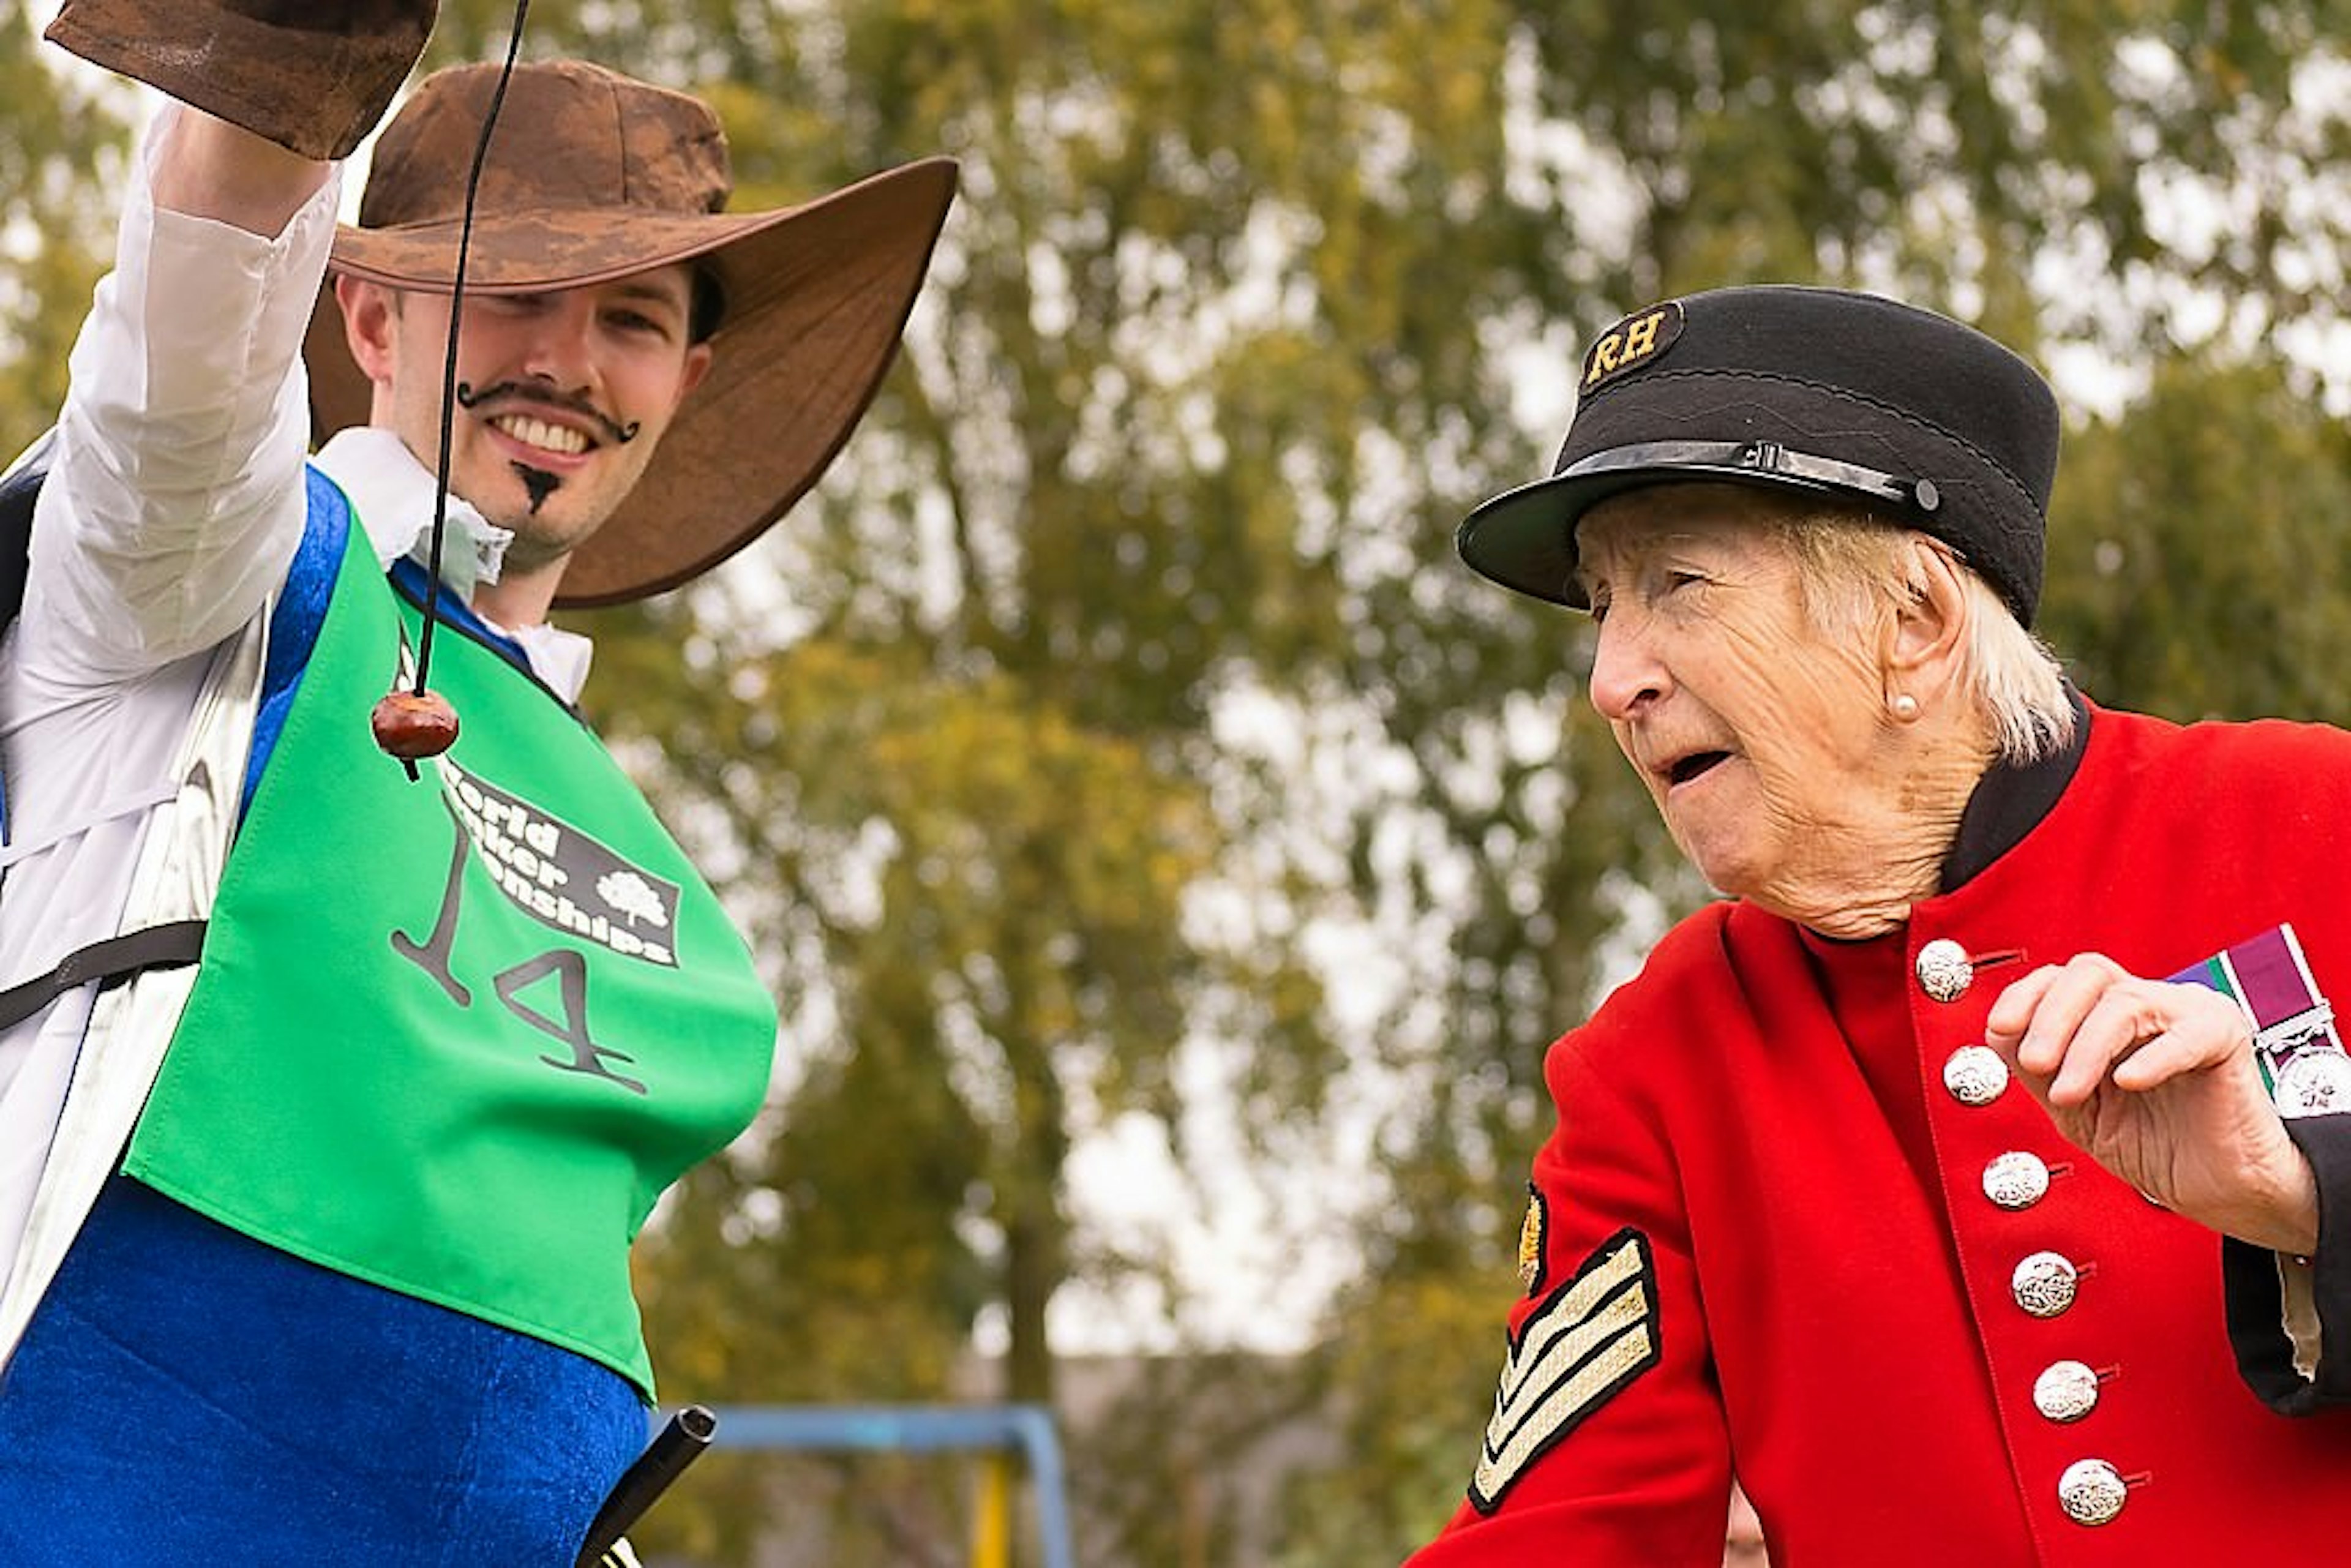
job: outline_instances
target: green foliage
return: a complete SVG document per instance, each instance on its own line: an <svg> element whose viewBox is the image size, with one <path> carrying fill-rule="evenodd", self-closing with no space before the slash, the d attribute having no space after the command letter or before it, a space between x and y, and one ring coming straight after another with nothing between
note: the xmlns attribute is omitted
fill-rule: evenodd
<svg viewBox="0 0 2351 1568"><path fill-rule="evenodd" d="M102 265L109 230L101 183L118 174L124 131L106 105L92 99L99 84L38 39L48 13L31 14L19 0L0 7L0 105L9 131L0 143L0 463L20 451L51 423L64 393L67 352Z"/></svg>
<svg viewBox="0 0 2351 1568"><path fill-rule="evenodd" d="M2351 435L2311 394L2306 380L2263 358L2248 362L2168 361L2155 368L2150 392L2120 421L2080 430L2067 449L2053 513L2045 634L2094 697L2182 719L2280 716L2351 724L2351 685L2341 675L2351 628Z"/></svg>
<svg viewBox="0 0 2351 1568"><path fill-rule="evenodd" d="M1665 293L1763 278L1862 284L1952 310L2025 349L2102 351L2149 388L2119 423L2075 421L2056 506L2043 628L2097 697L2165 711L2351 716L2335 680L2351 467L2320 376L2286 371L2277 345L2330 329L2341 284L2346 128L2333 0L2215 6L2201 0L1809 0L1802 5L1205 0L615 0L533 12L525 53L580 52L710 96L730 128L741 207L792 203L914 155L954 153L965 182L900 363L818 495L707 585L598 617L594 710L722 883L787 1006L776 1103L751 1138L684 1183L642 1249L649 1317L670 1397L803 1400L1054 1395L1045 1304L1071 1283L1183 1293L1183 1276L1149 1236L1100 1234L1069 1174L1077 1140L1117 1117L1146 1124L1208 1199L1222 1183L1204 1121L1259 1157L1325 1155L1364 1114L1377 1176L1293 1188L1284 1222L1353 1239L1363 1268L1321 1323L1267 1325L1315 1348L1276 1376L1245 1359L1207 1358L1112 1415L1071 1463L1122 1563L1235 1561L1212 1458L1307 1408L1338 1424L1337 1456L1298 1479L1265 1550L1284 1564L1395 1560L1458 1498L1498 1360L1527 1159L1548 1128L1540 1056L1677 913L1703 897L1580 695L1585 623L1507 598L1452 559L1450 531L1473 501L1542 471L1581 343L1615 317ZM87 226L119 132L47 69L15 8L0 36L11 220L0 265L19 292L0 406L20 441L45 423L93 267ZM822 1517L832 1563L947 1561L968 1478L952 1465L835 1463L701 1471L643 1542L742 1562L760 1509ZM432 63L502 54L510 5L444 0ZM969 1391L955 1374L978 1321L1004 1329L1004 1383Z"/></svg>

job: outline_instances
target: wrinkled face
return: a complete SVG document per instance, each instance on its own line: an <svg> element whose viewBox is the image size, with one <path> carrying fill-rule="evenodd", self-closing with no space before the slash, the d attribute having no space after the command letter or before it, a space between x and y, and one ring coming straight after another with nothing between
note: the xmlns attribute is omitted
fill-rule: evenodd
<svg viewBox="0 0 2351 1568"><path fill-rule="evenodd" d="M1806 610L1799 556L1772 518L1790 504L1768 492L1732 484L1693 484L1649 487L1608 500L1586 514L1578 531L1579 574L1599 626L1589 695L1657 805L1676 841L1718 891L1763 900L1814 873L1849 842L1856 802L1881 798L1883 682L1877 653L1862 635L1833 637L1817 629Z"/></svg>
<svg viewBox="0 0 2351 1568"><path fill-rule="evenodd" d="M450 488L496 524L515 531L508 570L534 570L559 560L595 532L635 486L680 404L708 368L710 346L688 343L692 275L679 264L603 284L537 295L469 294L463 304L449 469ZM429 467L438 455L449 314L446 296L363 289L345 297L354 336L373 330L381 348L373 365L360 357L376 383L376 423L390 423Z"/></svg>

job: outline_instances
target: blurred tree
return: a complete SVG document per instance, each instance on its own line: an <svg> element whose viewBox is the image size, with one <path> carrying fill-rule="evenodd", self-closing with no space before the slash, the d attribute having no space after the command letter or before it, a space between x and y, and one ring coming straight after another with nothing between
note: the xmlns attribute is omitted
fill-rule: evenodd
<svg viewBox="0 0 2351 1568"><path fill-rule="evenodd" d="M2345 66L2333 1L2070 0L1370 4L1365 0L616 0L533 14L528 52L580 51L712 96L730 125L743 204L786 202L931 151L960 157L965 186L899 368L827 483L768 540L698 588L588 622L602 641L594 710L727 888L788 1005L774 1114L680 1190L643 1258L651 1322L672 1396L738 1399L943 1397L977 1322L1001 1337L1004 1396L1052 1397L1047 1308L1070 1283L1153 1292L1188 1327L1184 1276L1156 1237L1105 1231L1103 1196L1071 1189L1071 1146L1090 1129L1143 1124L1206 1196L1226 1191L1230 1132L1273 1201L1278 1246L1348 1238L1362 1268L1325 1320L1261 1324L1269 1341L1312 1347L1278 1376L1233 1360L1202 1361L1181 1405L1232 1441L1309 1401L1343 1420L1344 1461L1301 1481L1265 1555L1290 1563L1394 1560L1459 1497L1498 1362L1526 1162L1545 1128L1540 1049L1634 961L1662 922L1702 897L1578 693L1586 628L1477 581L1451 559L1448 531L1476 498L1536 476L1566 415L1578 347L1614 317L1665 293L1769 277L1875 286L1970 319L2032 352L2105 358L2148 390L2129 421L2083 430L2061 486L2046 628L2098 695L2176 711L2340 711L2326 670L2346 468L2321 382L2280 370L2284 345L2324 340L2342 293ZM1238 1546L1199 1522L1214 1497L1152 1515L1133 1466L1161 1452L1169 1487L1196 1485L1214 1444L1143 1424L1072 1456L1073 1478L1115 1530L1115 1561L1174 1565ZM956 1474L839 1465L830 1562L921 1562L920 1531L956 1511ZM39 75L12 78L16 157L100 171L103 128ZM87 284L59 251L16 324L26 407L43 408ZM750 1471L667 1507L646 1539L745 1561ZM496 57L513 13L504 0L444 0L434 60ZM68 195L12 163L19 204ZM0 70L28 53L23 27L0 37Z"/></svg>
<svg viewBox="0 0 2351 1568"><path fill-rule="evenodd" d="M55 7L9 0L0 10L0 465L23 449L48 425L64 393L68 351L110 243L110 201L106 193L120 175L124 130L100 80L57 69L61 55L38 38Z"/></svg>
<svg viewBox="0 0 2351 1568"><path fill-rule="evenodd" d="M2267 359L2220 361L2203 355L2168 359L2153 368L2150 392L2121 418L2078 431L2067 448L2053 513L2045 635L2093 697L2181 719L2280 716L2351 725L2351 685L2342 675L2351 631L2351 435L2313 392L2310 374Z"/></svg>

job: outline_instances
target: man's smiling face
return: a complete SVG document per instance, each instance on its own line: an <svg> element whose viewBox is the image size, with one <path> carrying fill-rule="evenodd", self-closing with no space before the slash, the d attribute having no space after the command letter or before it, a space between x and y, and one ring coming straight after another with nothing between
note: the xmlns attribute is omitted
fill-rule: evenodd
<svg viewBox="0 0 2351 1568"><path fill-rule="evenodd" d="M681 403L707 370L712 347L689 341L694 279L685 265L673 265L601 284L540 294L467 294L462 306L457 372L459 397L450 435L450 489L516 537L507 554L509 572L538 572L559 563L601 528L637 484ZM444 295L392 291L346 279L341 287L356 350L377 387L378 423L389 423L428 468L437 460L451 301Z"/></svg>

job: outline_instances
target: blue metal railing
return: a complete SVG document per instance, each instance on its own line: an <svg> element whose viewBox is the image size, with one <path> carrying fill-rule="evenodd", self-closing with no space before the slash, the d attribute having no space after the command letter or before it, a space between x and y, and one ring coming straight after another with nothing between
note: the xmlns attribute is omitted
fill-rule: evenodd
<svg viewBox="0 0 2351 1568"><path fill-rule="evenodd" d="M1050 1412L1035 1405L858 1406L810 1405L714 1406L718 1422L716 1448L733 1450L873 1450L908 1452L972 1449L1015 1449L1024 1457L1034 1495L1044 1568L1074 1568L1059 1442Z"/></svg>

